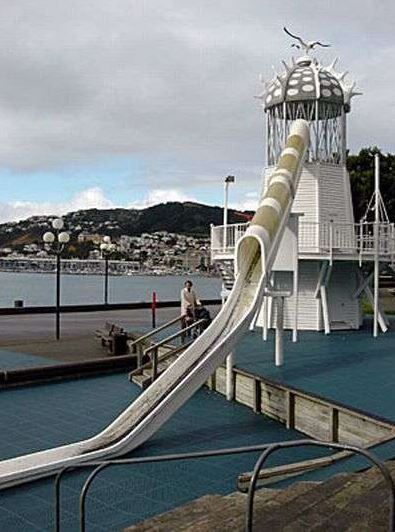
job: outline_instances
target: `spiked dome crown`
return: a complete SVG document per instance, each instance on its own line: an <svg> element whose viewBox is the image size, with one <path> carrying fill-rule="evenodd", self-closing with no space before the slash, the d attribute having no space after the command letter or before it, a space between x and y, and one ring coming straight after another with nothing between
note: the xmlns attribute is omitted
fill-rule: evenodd
<svg viewBox="0 0 395 532"><path fill-rule="evenodd" d="M291 65L282 60L286 72L276 75L273 80L266 82L261 78L265 90L257 97L262 100L265 111L275 108L277 116L294 119L299 117L311 120L313 117L311 112L315 102L317 103L314 110L314 119L333 118L350 111L351 98L360 93L355 90L355 82L347 83L345 79L347 75L347 71L341 73L335 72L336 58L327 68L320 64L318 60L310 55L315 47L330 47L330 44L325 44L317 40L313 41L308 41L292 33L284 26L284 32L296 41L291 46L303 51L303 55L296 60L293 57Z"/></svg>
<svg viewBox="0 0 395 532"><path fill-rule="evenodd" d="M346 115L350 110L350 103L353 96L361 93L356 91L356 83L346 81L347 72L339 72L335 70L337 59L327 66L322 65L312 53L316 46L325 47L331 46L318 41L307 41L284 28L285 32L298 42L291 45L303 53L298 59L292 59L290 66L287 62L282 61L285 70L275 75L274 79L267 81L261 80L265 88L258 97L262 102L266 115L267 160L269 166L274 164L281 152L284 141L287 137L290 125L293 121L300 118L305 120L312 126L307 161L340 165L345 164L346 152Z"/></svg>
<svg viewBox="0 0 395 532"><path fill-rule="evenodd" d="M317 59L307 56L303 56L295 60L293 58L291 66L284 61L285 72L276 75L274 79L268 82L263 81L264 87L264 91L259 97L263 102L265 111L273 107L284 103L299 102L307 102L316 101L335 104L336 106L343 107L346 112L350 112L350 102L352 97L360 93L355 90L356 82L348 83L345 80L347 72L339 73L335 71L336 60L332 64L327 67L322 66Z"/></svg>

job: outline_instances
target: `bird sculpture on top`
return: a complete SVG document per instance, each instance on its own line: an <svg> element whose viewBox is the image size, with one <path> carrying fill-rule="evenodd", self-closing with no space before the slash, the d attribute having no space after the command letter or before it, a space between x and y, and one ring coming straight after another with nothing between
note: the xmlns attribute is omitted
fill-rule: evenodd
<svg viewBox="0 0 395 532"><path fill-rule="evenodd" d="M322 43L319 41L305 41L300 37L293 34L285 27L283 27L284 31L290 36L298 41L299 41L300 44L293 43L291 46L304 51L306 55L317 46L325 47L329 47L332 45Z"/></svg>

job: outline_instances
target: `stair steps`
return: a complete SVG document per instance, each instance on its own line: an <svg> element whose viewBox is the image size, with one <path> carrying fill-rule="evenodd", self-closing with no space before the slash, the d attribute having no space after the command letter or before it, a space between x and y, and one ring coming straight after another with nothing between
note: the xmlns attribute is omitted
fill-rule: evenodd
<svg viewBox="0 0 395 532"><path fill-rule="evenodd" d="M244 531L244 513L246 502L246 494L236 492L226 496L214 495L207 495L185 505L126 529L125 532L146 532L155 530L155 532L184 532L188 531L201 532L222 532L226 530ZM259 508L272 498L283 494L279 490L263 489L256 492L255 507ZM288 498L309 491L317 483L302 482L297 485L293 495L288 494Z"/></svg>
<svg viewBox="0 0 395 532"><path fill-rule="evenodd" d="M257 491L254 500L254 531L287 532L336 532L340 531L355 532L367 531L382 532L387 531L388 523L388 488L377 468L371 468L361 473L345 473L339 474L324 482L299 482L281 490L263 489ZM214 495L207 495L173 510L125 529L128 532L143 532L147 531L166 532L221 532L225 531L244 532L247 495L237 492L226 496ZM386 463L395 479L395 461Z"/></svg>
<svg viewBox="0 0 395 532"><path fill-rule="evenodd" d="M175 362L180 355L190 344L190 341L180 346L176 347L172 346L164 346L159 349L157 371L157 376L161 375L169 366ZM141 367L130 373L129 380L145 390L151 383L152 375L152 363L148 362Z"/></svg>
<svg viewBox="0 0 395 532"><path fill-rule="evenodd" d="M220 272L222 280L223 285L225 289L230 291L233 287L235 281L234 266L234 260L223 260L218 263L218 268Z"/></svg>

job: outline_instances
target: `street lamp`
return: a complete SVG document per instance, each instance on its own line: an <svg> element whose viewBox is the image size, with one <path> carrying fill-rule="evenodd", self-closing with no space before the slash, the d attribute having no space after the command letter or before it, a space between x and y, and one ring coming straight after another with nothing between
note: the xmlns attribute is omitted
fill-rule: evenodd
<svg viewBox="0 0 395 532"><path fill-rule="evenodd" d="M57 218L52 221L52 227L54 231L48 231L43 236L43 240L45 247L53 253L56 257L56 339L60 340L60 284L61 262L61 255L65 246L70 240L70 236L68 232L62 230L64 227L63 219Z"/></svg>
<svg viewBox="0 0 395 532"><path fill-rule="evenodd" d="M111 242L111 236L104 236L103 241L100 245L100 249L103 257L105 261L105 267L104 290L104 303L106 307L108 304L108 295L109 273L109 258L111 254L115 252L117 246Z"/></svg>
<svg viewBox="0 0 395 532"><path fill-rule="evenodd" d="M224 202L223 225L224 226L223 233L223 246L225 252L227 245L227 236L228 214L228 194L229 184L235 182L235 177L231 175L229 175L225 178L224 193Z"/></svg>

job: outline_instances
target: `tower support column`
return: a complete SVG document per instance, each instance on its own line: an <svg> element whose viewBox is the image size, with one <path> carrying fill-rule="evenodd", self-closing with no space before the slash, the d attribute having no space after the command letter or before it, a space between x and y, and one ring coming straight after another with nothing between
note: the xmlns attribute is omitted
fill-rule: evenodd
<svg viewBox="0 0 395 532"><path fill-rule="evenodd" d="M232 352L227 356L226 361L226 397L228 401L232 401L234 398L234 376L233 372L234 362L234 353Z"/></svg>

